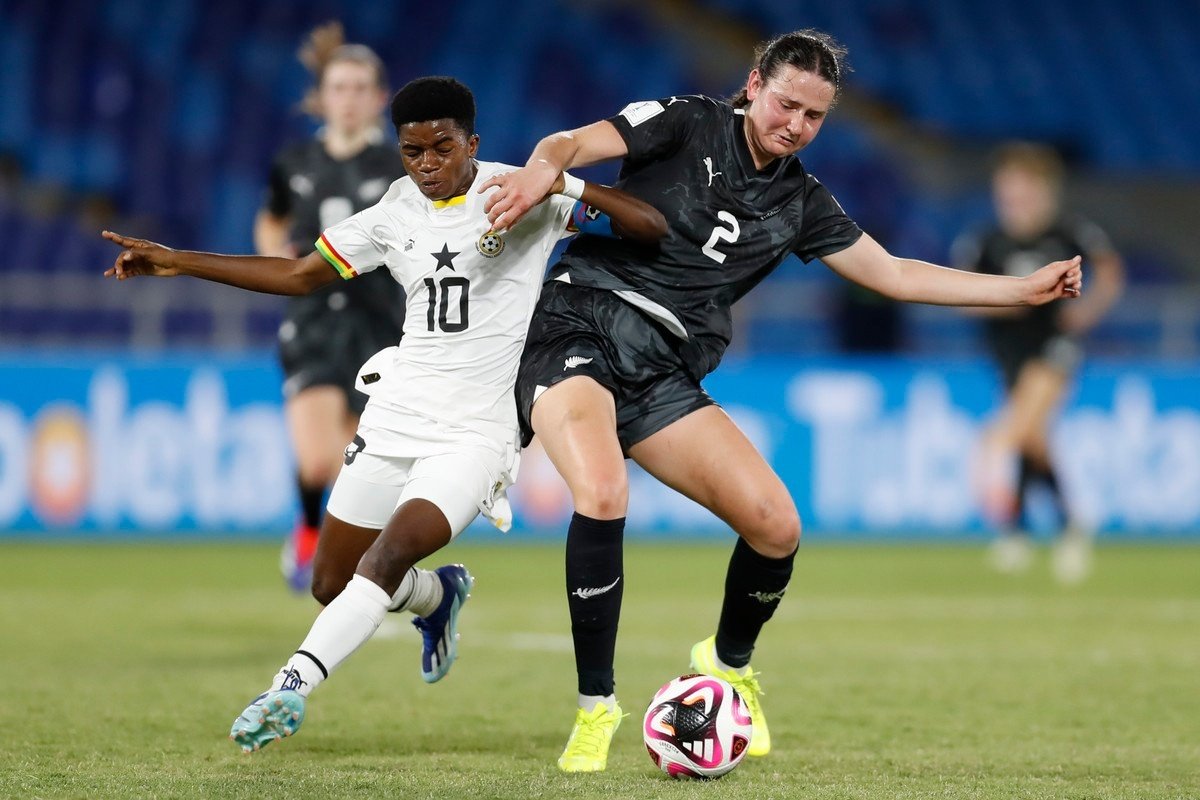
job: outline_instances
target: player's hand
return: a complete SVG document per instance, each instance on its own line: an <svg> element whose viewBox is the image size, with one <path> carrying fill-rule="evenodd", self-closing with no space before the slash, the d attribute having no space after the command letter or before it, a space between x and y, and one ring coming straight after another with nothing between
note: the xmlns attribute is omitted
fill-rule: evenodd
<svg viewBox="0 0 1200 800"><path fill-rule="evenodd" d="M102 232L102 236L125 249L117 257L113 266L104 272L104 277L115 277L118 281L137 276L154 276L165 277L177 275L178 271L168 263L171 254L176 251L147 240L128 237L107 230Z"/></svg>
<svg viewBox="0 0 1200 800"><path fill-rule="evenodd" d="M1030 305L1041 305L1062 298L1074 299L1080 296L1082 291L1082 277L1081 256L1076 256L1069 260L1054 262L1043 267L1024 279L1027 290L1026 302Z"/></svg>
<svg viewBox="0 0 1200 800"><path fill-rule="evenodd" d="M561 179L561 171L545 161L504 174L495 176L484 183L478 191L482 193L495 186L495 190L485 203L485 211L495 232L502 232L515 226L526 213L549 195L556 181Z"/></svg>

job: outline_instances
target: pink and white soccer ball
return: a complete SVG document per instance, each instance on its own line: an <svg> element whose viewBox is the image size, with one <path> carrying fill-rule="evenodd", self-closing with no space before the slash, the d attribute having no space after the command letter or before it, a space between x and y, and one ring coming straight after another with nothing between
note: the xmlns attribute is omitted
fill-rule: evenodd
<svg viewBox="0 0 1200 800"><path fill-rule="evenodd" d="M644 742L652 760L664 772L672 777L717 778L731 771L744 757L752 735L752 722L743 700L727 681L715 677L695 674L681 676L668 682L657 691L644 716L643 725Z"/></svg>

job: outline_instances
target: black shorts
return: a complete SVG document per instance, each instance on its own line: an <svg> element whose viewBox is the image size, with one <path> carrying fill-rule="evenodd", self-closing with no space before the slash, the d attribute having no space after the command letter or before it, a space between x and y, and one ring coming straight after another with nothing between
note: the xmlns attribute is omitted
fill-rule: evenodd
<svg viewBox="0 0 1200 800"><path fill-rule="evenodd" d="M279 358L285 377L283 392L287 399L306 389L317 386L332 386L342 390L352 414L361 415L367 403L367 396L355 389L355 379L362 364L381 349L397 344L402 332L391 320L380 320L376 315L344 311L320 317L288 318L282 323L279 333Z"/></svg>
<svg viewBox="0 0 1200 800"><path fill-rule="evenodd" d="M1082 347L1076 338L1063 334L1056 334L1048 337L1024 339L1013 337L1006 340L997 340L992 343L993 354L1001 371L1006 390L1011 390L1015 385L1024 366L1033 361L1042 361L1070 376L1074 374L1082 360Z"/></svg>
<svg viewBox="0 0 1200 800"><path fill-rule="evenodd" d="M716 403L687 372L678 350L682 342L662 326L610 291L552 281L545 285L533 318L519 369L516 392L523 447L532 440L531 409L541 391L577 374L591 377L612 392L616 404L617 434L623 451L692 412Z"/></svg>

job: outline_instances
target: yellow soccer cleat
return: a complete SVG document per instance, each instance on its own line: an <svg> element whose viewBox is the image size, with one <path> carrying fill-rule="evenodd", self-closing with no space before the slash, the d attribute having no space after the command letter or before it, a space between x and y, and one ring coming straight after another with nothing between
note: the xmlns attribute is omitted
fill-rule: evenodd
<svg viewBox="0 0 1200 800"><path fill-rule="evenodd" d="M740 696L750 714L753 727L752 738L746 752L750 756L759 757L767 755L771 748L770 735L759 698L763 693L752 668L747 667L744 675L735 669L723 670L717 666L715 647L715 635L693 645L690 656L692 669L700 673L720 678L730 683Z"/></svg>
<svg viewBox="0 0 1200 800"><path fill-rule="evenodd" d="M614 703L611 708L598 703L592 711L588 712L581 708L577 712L575 724L565 748L557 763L560 769L565 772L589 772L602 771L606 768L608 752L612 737L617 729L623 716L619 704Z"/></svg>

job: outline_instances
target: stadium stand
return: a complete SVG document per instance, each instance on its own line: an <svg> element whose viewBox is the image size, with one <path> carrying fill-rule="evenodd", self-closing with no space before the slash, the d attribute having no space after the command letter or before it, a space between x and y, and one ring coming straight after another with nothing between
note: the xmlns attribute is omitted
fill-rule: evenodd
<svg viewBox="0 0 1200 800"><path fill-rule="evenodd" d="M191 0L7 0L0 30L0 91L7 100L0 116L0 217L11 237L0 257L6 290L0 304L0 336L6 342L92 341L147 346L197 343L241 347L271 343L280 305L273 297L234 301L218 287L167 288L138 295L138 307L92 283L113 253L94 233L107 225L184 247L245 253L271 155L282 141L312 133L296 104L309 80L294 54L302 35L316 23L341 18L349 35L382 53L394 82L429 72L456 74L474 87L488 126L482 131L487 158L519 161L543 133L609 115L629 100L693 91L726 95L745 76L739 71L714 80L705 54L664 20L664 4L565 4L549 0L467 1L452 4ZM997 139L1019 136L1054 142L1092 187L1137 180L1197 181L1200 166L1200 15L1192 5L1160 0L944 2L940 0L860 0L816 3L791 0L703 0L689 5L741 31L774 32L810 25L830 31L849 46L853 69L848 100L804 159L866 228L903 254L944 261L952 235L987 212L981 165L963 166ZM1101 351L1187 354L1200 351L1194 311L1196 266L1184 253L1189 229L1168 246L1134 239L1119 241L1129 260L1133 291L1095 338ZM837 344L829 320L842 288L824 269L781 269L772 279L779 291L758 294L743 315L745 349L821 353ZM975 352L974 324L951 312L906 308L901 346L913 351ZM930 178L928 164L945 162L954 174L950 180ZM907 142L928 141L936 156L920 161Z"/></svg>

